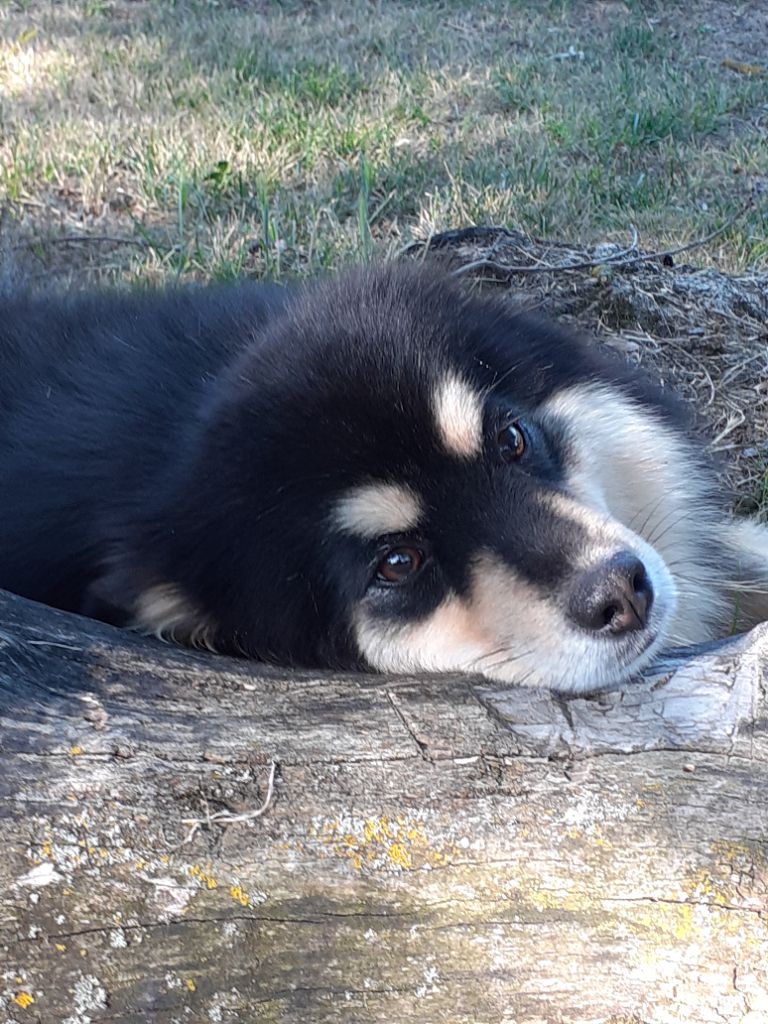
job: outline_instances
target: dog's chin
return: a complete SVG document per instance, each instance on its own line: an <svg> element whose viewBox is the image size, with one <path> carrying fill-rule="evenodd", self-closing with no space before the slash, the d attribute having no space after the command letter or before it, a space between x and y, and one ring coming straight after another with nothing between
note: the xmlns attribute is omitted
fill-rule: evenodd
<svg viewBox="0 0 768 1024"><path fill-rule="evenodd" d="M559 682L555 680L549 683L549 688L556 694L562 696L584 695L615 690L638 680L664 647L665 639L664 634L650 632L644 646L626 661L621 657L612 665L606 665L602 670L588 674L580 675L575 672L566 679Z"/></svg>
<svg viewBox="0 0 768 1024"><path fill-rule="evenodd" d="M631 651L605 651L608 641L592 641L596 649L590 653L581 644L579 651L570 656L566 647L562 650L564 666L547 666L547 657L541 656L538 669L524 670L517 664L513 670L493 669L482 672L490 682L521 687L546 689L563 696L581 695L616 689L637 679L660 652L664 645L664 635L648 631L648 635L640 649L636 643Z"/></svg>

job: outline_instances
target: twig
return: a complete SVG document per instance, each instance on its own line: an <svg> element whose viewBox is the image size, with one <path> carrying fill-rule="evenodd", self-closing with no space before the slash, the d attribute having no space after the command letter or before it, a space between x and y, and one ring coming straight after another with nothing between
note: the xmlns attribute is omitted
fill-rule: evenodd
<svg viewBox="0 0 768 1024"><path fill-rule="evenodd" d="M719 227L701 238L685 244L665 250L629 255L636 249L637 235L633 227L634 241L630 247L601 259L592 259L570 264L551 265L547 264L538 266L501 264L486 257L473 261L458 268L452 272L453 276L462 276L476 269L491 269L507 274L532 274L555 273L594 268L606 265L624 267L643 262L656 261L683 253L703 246L724 233L752 207L754 198L750 197L748 201Z"/></svg>
<svg viewBox="0 0 768 1024"><path fill-rule="evenodd" d="M29 239L14 245L12 249L16 251L27 248L31 248L39 244L57 244L100 243L135 246L142 249L147 247L148 243L143 240L116 236L98 235L69 235L43 238Z"/></svg>
<svg viewBox="0 0 768 1024"><path fill-rule="evenodd" d="M515 237L516 233L501 225L477 225L464 228L452 229L440 232L434 232L431 228L427 237L418 239L409 243L397 252L398 257L406 255L415 250L426 250L450 247L477 239L478 237L503 236L511 238Z"/></svg>
<svg viewBox="0 0 768 1024"><path fill-rule="evenodd" d="M181 820L183 824L191 826L186 836L178 846L185 845L191 841L203 825L209 827L214 824L227 825L236 823L253 821L264 814L271 804L274 792L274 785L277 761L271 760L267 792L264 802L260 806L250 811L239 813L235 813L228 811L221 811L213 814L207 813L205 818L186 818Z"/></svg>
<svg viewBox="0 0 768 1024"><path fill-rule="evenodd" d="M84 649L83 648L67 644L44 640L35 640L29 639L25 641L28 645L37 646L41 646L57 648L80 652Z"/></svg>

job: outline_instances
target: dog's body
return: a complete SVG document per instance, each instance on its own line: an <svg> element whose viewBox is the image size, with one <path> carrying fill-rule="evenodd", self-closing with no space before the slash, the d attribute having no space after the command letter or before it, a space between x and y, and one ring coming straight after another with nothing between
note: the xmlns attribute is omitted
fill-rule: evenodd
<svg viewBox="0 0 768 1024"><path fill-rule="evenodd" d="M768 530L727 517L705 452L681 422L678 409L630 370L554 326L466 296L429 271L390 266L295 291L246 285L146 296L7 301L0 309L0 586L59 607L135 625L181 641L286 664L405 671L479 671L493 678L574 691L622 681L638 671L663 644L698 642L768 617Z"/></svg>

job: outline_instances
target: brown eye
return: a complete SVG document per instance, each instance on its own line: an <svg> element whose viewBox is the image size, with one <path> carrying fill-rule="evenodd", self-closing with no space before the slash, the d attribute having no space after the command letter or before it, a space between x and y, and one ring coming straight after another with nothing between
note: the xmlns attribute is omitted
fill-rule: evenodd
<svg viewBox="0 0 768 1024"><path fill-rule="evenodd" d="M393 584L403 583L420 570L424 560L424 555L418 548L403 546L389 550L379 563L377 569L377 578L382 581Z"/></svg>
<svg viewBox="0 0 768 1024"><path fill-rule="evenodd" d="M504 427L497 435L497 442L501 456L506 462L511 462L521 457L525 451L526 445L525 437L520 427L516 423L511 423Z"/></svg>

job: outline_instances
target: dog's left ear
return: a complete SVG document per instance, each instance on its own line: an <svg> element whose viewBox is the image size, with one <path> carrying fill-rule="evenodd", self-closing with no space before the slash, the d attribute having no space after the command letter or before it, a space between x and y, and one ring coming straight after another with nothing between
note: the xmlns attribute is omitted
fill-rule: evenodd
<svg viewBox="0 0 768 1024"><path fill-rule="evenodd" d="M81 610L82 614L122 627L130 627L159 638L190 646L214 649L215 628L212 622L183 592L177 584L170 582L141 582L119 565L107 570L88 587Z"/></svg>
<svg viewBox="0 0 768 1024"><path fill-rule="evenodd" d="M202 647L215 651L214 642L215 628L213 622L198 609L175 583L165 582L154 584L141 592L136 599L133 611L132 627L160 638L193 647Z"/></svg>

